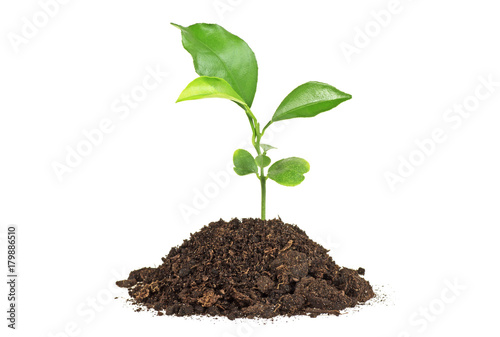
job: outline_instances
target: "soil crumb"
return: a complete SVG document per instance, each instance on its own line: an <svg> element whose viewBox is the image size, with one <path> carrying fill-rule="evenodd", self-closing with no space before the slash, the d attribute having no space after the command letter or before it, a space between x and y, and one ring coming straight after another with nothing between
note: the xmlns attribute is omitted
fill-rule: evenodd
<svg viewBox="0 0 500 337"><path fill-rule="evenodd" d="M271 318L277 316L307 315L315 317L321 314L339 315L341 310L367 301L375 296L370 283L362 277L366 271L362 268L355 270L339 267L328 254L328 250L313 241L298 226L283 223L280 219L266 220L248 218L242 220L234 219L229 222L221 220L211 223L192 235L179 246L172 248L158 268L143 268L131 272L128 279L116 282L118 286L127 288L134 303L146 308L155 310L161 315L189 316L194 315L224 316L230 319L241 318Z"/></svg>

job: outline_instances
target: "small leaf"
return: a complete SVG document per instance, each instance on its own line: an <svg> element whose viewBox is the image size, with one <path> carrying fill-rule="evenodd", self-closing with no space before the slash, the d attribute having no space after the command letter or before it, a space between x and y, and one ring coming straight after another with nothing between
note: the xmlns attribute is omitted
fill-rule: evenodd
<svg viewBox="0 0 500 337"><path fill-rule="evenodd" d="M256 164L260 167L262 168L266 167L271 164L271 160L268 156L261 154L262 155L258 155L255 159Z"/></svg>
<svg viewBox="0 0 500 337"><path fill-rule="evenodd" d="M213 77L202 76L197 78L187 85L187 86L182 92L177 100L177 102L207 98L222 98L230 100L245 108L246 104L243 100L224 79Z"/></svg>
<svg viewBox="0 0 500 337"><path fill-rule="evenodd" d="M309 163L305 160L301 158L293 157L283 159L276 162L269 168L268 175L269 178L284 186L294 186L298 185L305 179L304 174L308 172L310 168Z"/></svg>
<svg viewBox="0 0 500 337"><path fill-rule="evenodd" d="M282 102L273 116L272 121L274 122L294 118L309 117L313 117L322 112L327 111L337 106L341 103L352 98L352 96L339 90L332 86L321 82L308 82L293 90Z"/></svg>
<svg viewBox="0 0 500 337"><path fill-rule="evenodd" d="M265 144L261 144L261 148L266 152L272 149L276 149L277 148L270 145Z"/></svg>
<svg viewBox="0 0 500 337"><path fill-rule="evenodd" d="M231 86L243 99L249 107L251 107L256 91L258 72L257 62L254 53L245 41L216 24L197 23L188 27L183 27L176 24L171 24L181 30L182 34L182 42L185 49L191 54L196 72L201 76L208 76L221 78L227 81Z"/></svg>
<svg viewBox="0 0 500 337"><path fill-rule="evenodd" d="M257 173L258 171L257 165L253 156L247 151L242 149L237 149L234 153L233 157L234 169L237 174L241 176L253 173Z"/></svg>

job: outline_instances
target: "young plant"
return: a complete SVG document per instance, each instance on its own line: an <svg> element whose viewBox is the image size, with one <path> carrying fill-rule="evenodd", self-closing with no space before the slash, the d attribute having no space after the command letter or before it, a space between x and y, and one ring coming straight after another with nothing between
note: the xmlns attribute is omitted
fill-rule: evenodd
<svg viewBox="0 0 500 337"><path fill-rule="evenodd" d="M177 102L207 98L224 98L232 101L242 108L248 118L252 132L252 143L257 153L256 157L244 149L235 150L233 157L234 169L239 176L255 174L260 182L261 190L261 217L264 221L266 217L266 182L268 178L284 186L296 186L304 180L304 174L309 171L310 165L306 160L296 157L292 157L279 160L269 167L266 174L266 168L272 163L266 152L276 148L270 145L260 143L267 128L273 123L294 118L314 117L320 113L334 108L344 101L349 100L352 96L339 90L332 86L321 82L308 82L297 87L284 99L275 112L271 120L262 127L251 110L257 86L258 68L254 53L244 41L218 25L212 24L198 23L188 27L172 24L181 30L183 46L192 56L196 73L200 76L187 85L178 98Z"/></svg>

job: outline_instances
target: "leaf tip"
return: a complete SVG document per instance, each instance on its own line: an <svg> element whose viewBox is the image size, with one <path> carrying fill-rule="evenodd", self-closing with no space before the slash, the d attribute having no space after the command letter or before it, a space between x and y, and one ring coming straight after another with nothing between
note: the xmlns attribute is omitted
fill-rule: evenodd
<svg viewBox="0 0 500 337"><path fill-rule="evenodd" d="M170 24L175 27L181 30L185 29L184 28L184 27L175 23L171 22Z"/></svg>

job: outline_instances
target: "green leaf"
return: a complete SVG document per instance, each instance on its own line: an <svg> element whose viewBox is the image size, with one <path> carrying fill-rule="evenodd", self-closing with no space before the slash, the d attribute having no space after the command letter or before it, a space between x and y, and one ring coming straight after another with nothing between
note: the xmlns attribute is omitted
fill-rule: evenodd
<svg viewBox="0 0 500 337"><path fill-rule="evenodd" d="M272 149L276 149L277 148L270 145L265 144L261 144L261 148L266 152Z"/></svg>
<svg viewBox="0 0 500 337"><path fill-rule="evenodd" d="M230 100L245 108L247 105L243 100L225 80L219 78L202 76L194 80L190 83L187 86L182 92L177 100L177 102L207 98L222 98Z"/></svg>
<svg viewBox="0 0 500 337"><path fill-rule="evenodd" d="M172 24L181 30L182 34L182 42L185 49L192 55L194 64L195 70L200 76L208 76L221 78L227 81L231 86L243 99L250 108L255 95L257 85L258 71L257 61L253 52L245 41L230 33L219 25L213 24L198 23L188 27Z"/></svg>
<svg viewBox="0 0 500 337"><path fill-rule="evenodd" d="M322 112L327 111L337 106L341 103L352 98L352 96L339 90L332 86L321 82L308 82L293 90L282 102L273 116L272 121L274 122L294 118L309 117L313 117Z"/></svg>
<svg viewBox="0 0 500 337"><path fill-rule="evenodd" d="M261 154L262 155L258 155L255 159L256 164L260 167L262 168L266 167L271 164L271 160L268 156Z"/></svg>
<svg viewBox="0 0 500 337"><path fill-rule="evenodd" d="M308 172L310 168L309 163L305 160L301 158L293 157L283 159L276 162L269 168L268 175L269 178L284 186L294 186L298 185L305 179L304 174Z"/></svg>
<svg viewBox="0 0 500 337"><path fill-rule="evenodd" d="M241 176L253 173L257 173L258 171L257 165L253 156L247 151L242 149L237 149L234 153L233 157L234 169L237 174Z"/></svg>

